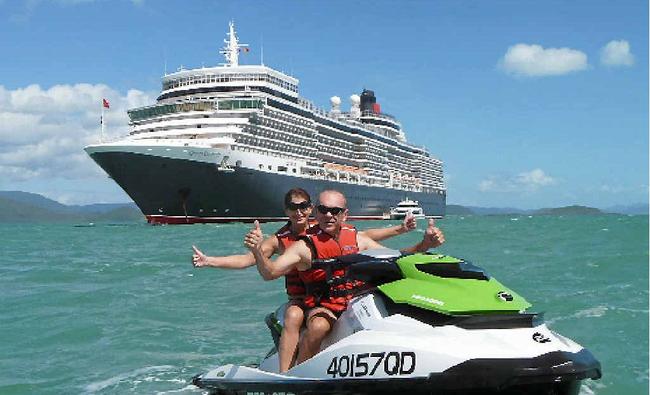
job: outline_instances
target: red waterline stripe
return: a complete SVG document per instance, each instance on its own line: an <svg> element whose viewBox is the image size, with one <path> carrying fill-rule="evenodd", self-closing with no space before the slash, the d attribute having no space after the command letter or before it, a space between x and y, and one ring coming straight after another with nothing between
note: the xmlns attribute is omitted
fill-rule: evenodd
<svg viewBox="0 0 650 395"><path fill-rule="evenodd" d="M153 215L146 215L147 222L153 225L162 224L186 224L209 223L227 223L236 222L251 223L257 220L262 223L267 222L276 222L287 221L288 217L213 217L175 216ZM350 216L347 220L381 220L388 219L383 216Z"/></svg>

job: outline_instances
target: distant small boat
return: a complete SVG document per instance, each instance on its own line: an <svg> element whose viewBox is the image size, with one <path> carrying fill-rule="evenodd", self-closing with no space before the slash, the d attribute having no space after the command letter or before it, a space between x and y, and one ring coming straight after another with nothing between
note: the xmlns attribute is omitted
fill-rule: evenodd
<svg viewBox="0 0 650 395"><path fill-rule="evenodd" d="M96 225L92 222L91 222L87 224L79 224L73 226L75 227L93 227Z"/></svg>
<svg viewBox="0 0 650 395"><path fill-rule="evenodd" d="M423 209L419 206L419 202L411 200L407 198L406 199L398 203L397 206L391 208L390 213L390 219L401 219L405 218L407 214L411 213L416 218L424 218L425 216Z"/></svg>

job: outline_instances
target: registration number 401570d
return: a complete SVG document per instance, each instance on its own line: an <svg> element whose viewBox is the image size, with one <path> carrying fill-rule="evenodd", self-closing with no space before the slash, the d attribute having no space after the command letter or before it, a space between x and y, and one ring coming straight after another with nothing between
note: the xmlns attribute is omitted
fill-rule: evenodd
<svg viewBox="0 0 650 395"><path fill-rule="evenodd" d="M416 354L413 352L400 352L392 351L390 352L364 353L337 356L333 357L328 367L326 372L334 378L339 377L355 377L372 376L383 373L390 376L397 375L407 375L413 373L416 367Z"/></svg>

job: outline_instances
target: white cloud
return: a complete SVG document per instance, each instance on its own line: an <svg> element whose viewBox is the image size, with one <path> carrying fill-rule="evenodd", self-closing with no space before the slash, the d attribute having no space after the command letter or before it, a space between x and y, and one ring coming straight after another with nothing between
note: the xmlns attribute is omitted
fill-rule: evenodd
<svg viewBox="0 0 650 395"><path fill-rule="evenodd" d="M542 170L538 168L528 172L524 172L517 175L516 180L518 184L528 188L532 188L535 189L539 187L555 184L555 180L551 177L545 174Z"/></svg>
<svg viewBox="0 0 650 395"><path fill-rule="evenodd" d="M74 85L57 85L45 90L36 85L10 90L0 85L0 178L5 182L58 178L69 179L94 177L102 172L82 150L85 145L99 140L100 128L101 99L106 98L111 102L111 108L105 112L106 135L110 137L126 134L128 130L128 119L125 109L151 103L153 96L137 90L130 90L124 95L103 84L76 84Z"/></svg>
<svg viewBox="0 0 650 395"><path fill-rule="evenodd" d="M538 168L527 172L522 172L513 176L503 176L499 177L495 176L491 176L479 183L478 188L481 192L533 192L543 187L553 185L557 183L556 179L548 175L542 170Z"/></svg>
<svg viewBox="0 0 650 395"><path fill-rule="evenodd" d="M484 192L493 191L497 191L501 189L499 185L503 183L498 182L496 178L492 175L491 177L487 179L480 182L478 187L480 191Z"/></svg>
<svg viewBox="0 0 650 395"><path fill-rule="evenodd" d="M508 48L507 52L499 62L498 67L507 73L522 76L531 76L529 77L562 75L583 70L588 68L587 55L580 51L568 48L544 48L539 45L520 44L519 43Z"/></svg>
<svg viewBox="0 0 650 395"><path fill-rule="evenodd" d="M634 56L630 51L630 44L625 40L612 40L603 47L600 52L600 57L601 63L607 66L632 66L634 63Z"/></svg>

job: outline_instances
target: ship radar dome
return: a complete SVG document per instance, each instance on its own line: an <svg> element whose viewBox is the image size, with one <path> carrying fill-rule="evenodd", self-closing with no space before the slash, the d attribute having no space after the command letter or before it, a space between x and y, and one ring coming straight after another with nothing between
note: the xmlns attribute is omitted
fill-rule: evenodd
<svg viewBox="0 0 650 395"><path fill-rule="evenodd" d="M330 98L330 102L333 107L337 107L340 106L341 102L341 98L337 96L333 96Z"/></svg>
<svg viewBox="0 0 650 395"><path fill-rule="evenodd" d="M350 114L352 117L357 119L361 117L360 102L361 100L359 95L354 94L350 96L351 105Z"/></svg>

